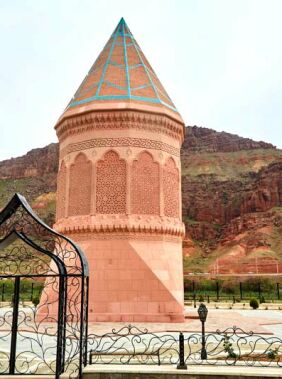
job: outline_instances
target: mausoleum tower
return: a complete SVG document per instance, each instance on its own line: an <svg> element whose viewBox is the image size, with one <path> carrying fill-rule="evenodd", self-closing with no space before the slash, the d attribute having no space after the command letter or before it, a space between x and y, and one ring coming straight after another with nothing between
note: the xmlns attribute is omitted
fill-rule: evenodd
<svg viewBox="0 0 282 379"><path fill-rule="evenodd" d="M71 238L81 246L88 258L90 268L89 321L152 321L156 322L183 321L183 282L182 241L184 230L181 215L181 176L180 149L184 136L184 124L182 119L123 19L122 18L112 35L55 126L60 146L60 159L58 176L56 229Z"/></svg>

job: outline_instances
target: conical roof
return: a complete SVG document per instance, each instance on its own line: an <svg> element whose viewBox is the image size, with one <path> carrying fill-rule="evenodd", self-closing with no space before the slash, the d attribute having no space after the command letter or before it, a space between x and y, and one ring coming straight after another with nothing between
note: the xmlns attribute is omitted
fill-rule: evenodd
<svg viewBox="0 0 282 379"><path fill-rule="evenodd" d="M142 51L129 29L123 17L118 24L106 45L98 57L67 107L64 114L71 114L92 109L125 108L132 108L143 109L149 111L165 112L181 121L182 120L176 108Z"/></svg>

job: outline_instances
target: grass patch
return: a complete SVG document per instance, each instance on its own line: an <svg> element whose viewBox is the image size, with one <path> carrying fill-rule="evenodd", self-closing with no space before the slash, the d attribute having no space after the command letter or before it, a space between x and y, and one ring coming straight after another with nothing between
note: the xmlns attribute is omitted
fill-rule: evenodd
<svg viewBox="0 0 282 379"><path fill-rule="evenodd" d="M185 176L213 175L217 176L219 180L225 180L239 177L250 172L258 172L263 167L267 166L278 158L282 158L282 151L275 149L256 149L252 150L244 150L233 152L228 152L206 153L202 152L198 154L183 154L182 159L182 175Z"/></svg>

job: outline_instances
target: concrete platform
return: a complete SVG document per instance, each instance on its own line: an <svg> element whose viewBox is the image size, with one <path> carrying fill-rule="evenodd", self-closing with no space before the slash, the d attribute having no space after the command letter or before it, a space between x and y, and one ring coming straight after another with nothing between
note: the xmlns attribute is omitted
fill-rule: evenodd
<svg viewBox="0 0 282 379"><path fill-rule="evenodd" d="M83 379L187 379L209 379L213 378L222 379L237 379L250 378L254 379L269 378L282 378L282 368L271 368L249 367L244 366L238 367L227 366L223 367L205 366L198 366L194 365L189 366L187 370L178 370L173 366L147 366L143 365L129 366L105 365L92 365L84 368L83 375Z"/></svg>

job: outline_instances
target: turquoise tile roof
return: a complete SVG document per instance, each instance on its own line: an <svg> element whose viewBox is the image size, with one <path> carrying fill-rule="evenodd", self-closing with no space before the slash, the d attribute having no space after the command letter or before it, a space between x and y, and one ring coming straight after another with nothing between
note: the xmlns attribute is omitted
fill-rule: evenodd
<svg viewBox="0 0 282 379"><path fill-rule="evenodd" d="M156 75L129 29L124 19L122 17L116 28L102 51L70 102L67 108L72 108L81 105L94 102L115 102L127 100L131 102L147 103L147 104L166 107L171 110L178 113L173 103L165 90Z"/></svg>

